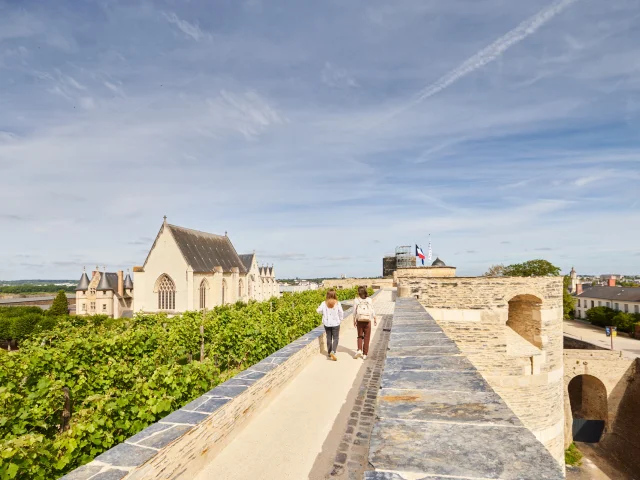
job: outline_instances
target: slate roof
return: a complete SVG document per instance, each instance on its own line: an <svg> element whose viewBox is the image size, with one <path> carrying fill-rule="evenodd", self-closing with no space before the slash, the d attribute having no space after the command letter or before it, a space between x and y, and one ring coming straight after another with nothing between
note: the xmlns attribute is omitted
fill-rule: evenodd
<svg viewBox="0 0 640 480"><path fill-rule="evenodd" d="M247 272L250 271L253 260L255 254L251 253L253 254L243 254L239 255L240 260L241 260L244 265Z"/></svg>
<svg viewBox="0 0 640 480"><path fill-rule="evenodd" d="M123 284L124 282L123 288L126 289L133 289L133 282L131 278L130 274L127 274L125 278Z"/></svg>
<svg viewBox="0 0 640 480"><path fill-rule="evenodd" d="M623 301L640 302L640 288L636 287L621 287L599 286L593 286L580 294L576 295L577 297L581 297L617 301Z"/></svg>
<svg viewBox="0 0 640 480"><path fill-rule="evenodd" d="M247 270L228 237L185 228L173 225L167 224L179 248L188 264L193 268L194 272L201 273L213 271L216 266L221 266L224 272L230 272L233 267L237 267L241 273L246 273Z"/></svg>
<svg viewBox="0 0 640 480"><path fill-rule="evenodd" d="M89 289L89 284L90 282L86 273L87 272L84 272L80 280L76 289L76 291L85 291Z"/></svg>
<svg viewBox="0 0 640 480"><path fill-rule="evenodd" d="M99 291L113 290L113 291L117 292L118 282L118 277L117 273L107 272L100 272L101 277L96 290Z"/></svg>

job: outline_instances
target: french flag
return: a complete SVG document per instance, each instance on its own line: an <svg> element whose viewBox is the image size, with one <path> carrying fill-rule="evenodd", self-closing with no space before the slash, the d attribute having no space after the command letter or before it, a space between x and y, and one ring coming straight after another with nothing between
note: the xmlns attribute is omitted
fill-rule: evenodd
<svg viewBox="0 0 640 480"><path fill-rule="evenodd" d="M421 248L416 244L416 256L420 258L422 261L423 266L424 264L425 256Z"/></svg>

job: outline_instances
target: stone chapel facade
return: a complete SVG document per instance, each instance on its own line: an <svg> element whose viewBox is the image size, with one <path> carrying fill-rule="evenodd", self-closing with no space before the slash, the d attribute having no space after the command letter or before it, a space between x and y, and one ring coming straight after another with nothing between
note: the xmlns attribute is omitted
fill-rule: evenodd
<svg viewBox="0 0 640 480"><path fill-rule="evenodd" d="M279 295L279 287L276 280L273 267L259 266L255 254L238 255L228 235L217 235L168 224L165 219L142 267L134 267L136 290L133 306L134 312L163 312L175 314L191 310L211 309L218 305L234 303L238 301L265 300Z"/></svg>

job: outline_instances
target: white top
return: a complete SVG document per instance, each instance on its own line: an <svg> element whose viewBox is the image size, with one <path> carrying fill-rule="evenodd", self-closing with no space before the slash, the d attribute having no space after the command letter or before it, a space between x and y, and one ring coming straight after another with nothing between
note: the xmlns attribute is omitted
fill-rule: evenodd
<svg viewBox="0 0 640 480"><path fill-rule="evenodd" d="M344 312L341 305L339 300L333 308L329 308L323 300L321 305L317 308L317 312L323 315L322 321L324 326L330 327L334 327L340 325L344 317Z"/></svg>
<svg viewBox="0 0 640 480"><path fill-rule="evenodd" d="M360 303L365 302L367 302L371 304L371 308L373 316L372 320L376 318L376 316L371 297L366 297L368 298L363 299L358 296L358 297L355 298L353 306L353 310L354 318L356 318L357 311L357 307Z"/></svg>

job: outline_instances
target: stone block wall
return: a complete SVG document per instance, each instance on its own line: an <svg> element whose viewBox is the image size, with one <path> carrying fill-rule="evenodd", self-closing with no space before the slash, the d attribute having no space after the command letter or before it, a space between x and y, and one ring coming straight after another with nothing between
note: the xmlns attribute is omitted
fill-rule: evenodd
<svg viewBox="0 0 640 480"><path fill-rule="evenodd" d="M564 464L564 411L562 308L562 277L468 277L436 278L406 277L399 281L399 287L422 304L493 388L520 419L547 448L560 464Z"/></svg>

